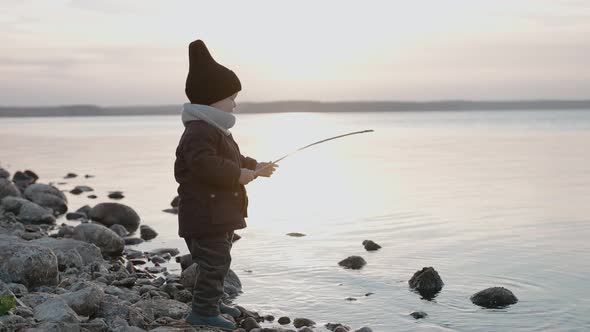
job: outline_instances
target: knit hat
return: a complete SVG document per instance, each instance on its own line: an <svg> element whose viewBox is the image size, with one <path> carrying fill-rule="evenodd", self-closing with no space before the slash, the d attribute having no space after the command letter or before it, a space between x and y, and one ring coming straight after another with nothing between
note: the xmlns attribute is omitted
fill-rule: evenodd
<svg viewBox="0 0 590 332"><path fill-rule="evenodd" d="M189 44L189 70L186 82L185 92L191 103L196 104L210 105L226 98L241 90L241 85L240 81L235 73L227 68L217 63L213 58L202 40L196 40Z"/></svg>

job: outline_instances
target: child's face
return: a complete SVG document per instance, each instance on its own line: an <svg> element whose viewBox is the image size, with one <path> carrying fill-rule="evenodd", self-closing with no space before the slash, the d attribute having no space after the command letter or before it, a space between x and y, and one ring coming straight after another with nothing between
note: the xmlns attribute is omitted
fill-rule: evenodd
<svg viewBox="0 0 590 332"><path fill-rule="evenodd" d="M233 113L236 106L236 104L235 100L237 96L237 91L235 94L220 101L214 103L209 106L211 106L221 110L228 113Z"/></svg>

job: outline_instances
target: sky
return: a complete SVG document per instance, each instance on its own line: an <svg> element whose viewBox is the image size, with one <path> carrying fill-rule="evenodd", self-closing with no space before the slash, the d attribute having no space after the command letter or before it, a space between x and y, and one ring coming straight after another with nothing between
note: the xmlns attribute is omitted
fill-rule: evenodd
<svg viewBox="0 0 590 332"><path fill-rule="evenodd" d="M451 99L488 100L541 99L590 99L590 1L556 0L465 0L365 1L299 0L295 1L91 0L0 0L0 105L19 106L94 104L102 106L176 104L187 102L184 86L188 69L188 43L199 38L205 42L216 61L234 71L240 79L243 88L236 102L258 102L288 100L342 101L387 100L421 101Z"/></svg>

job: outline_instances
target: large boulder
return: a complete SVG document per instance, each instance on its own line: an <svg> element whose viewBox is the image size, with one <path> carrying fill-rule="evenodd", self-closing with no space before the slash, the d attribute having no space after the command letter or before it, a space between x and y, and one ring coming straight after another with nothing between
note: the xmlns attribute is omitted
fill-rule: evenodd
<svg viewBox="0 0 590 332"><path fill-rule="evenodd" d="M425 299L429 300L435 297L437 293L441 290L444 284L441 278L436 270L432 267L425 267L421 270L416 272L408 282L410 288L416 291Z"/></svg>
<svg viewBox="0 0 590 332"><path fill-rule="evenodd" d="M125 244L124 240L114 232L108 228L99 224L88 223L84 224L80 224L74 228L73 239L88 242L93 244L100 248L102 254L110 256L118 256L122 254Z"/></svg>
<svg viewBox="0 0 590 332"><path fill-rule="evenodd" d="M5 198L3 197L11 196L20 197L21 195L20 191L19 190L13 182L6 178L4 178L0 177L0 199Z"/></svg>
<svg viewBox="0 0 590 332"><path fill-rule="evenodd" d="M475 294L470 298L473 303L480 306L488 308L501 308L517 303L518 301L517 297L509 290L503 287L492 287L481 291Z"/></svg>
<svg viewBox="0 0 590 332"><path fill-rule="evenodd" d="M117 224L124 226L131 233L137 230L140 223L140 217L132 208L124 204L107 202L98 204L91 209L88 215L91 220L98 222L108 227Z"/></svg>
<svg viewBox="0 0 590 332"><path fill-rule="evenodd" d="M24 194L26 198L41 206L52 209L56 215L60 215L66 213L68 209L67 204L67 199L65 195L57 188L51 185L43 184L32 184L25 189Z"/></svg>
<svg viewBox="0 0 590 332"><path fill-rule="evenodd" d="M57 259L54 253L48 248L26 242L16 237L0 235L0 279L8 283L20 283L30 288L46 285L56 285L58 280L58 266Z"/></svg>
<svg viewBox="0 0 590 332"><path fill-rule="evenodd" d="M61 272L69 267L80 268L93 263L104 263L100 248L95 245L95 244L77 240L64 238L58 239L47 237L42 238L31 241L33 243L52 249L58 260L58 265Z"/></svg>
<svg viewBox="0 0 590 332"><path fill-rule="evenodd" d="M23 223L42 224L55 224L55 218L53 215L53 211L23 198L9 196L2 199L0 205L5 211L10 212L16 215L17 219Z"/></svg>

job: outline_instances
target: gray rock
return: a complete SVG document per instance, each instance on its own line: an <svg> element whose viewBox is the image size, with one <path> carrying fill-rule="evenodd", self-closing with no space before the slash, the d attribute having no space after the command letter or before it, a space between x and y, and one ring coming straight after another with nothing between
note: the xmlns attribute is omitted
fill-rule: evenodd
<svg viewBox="0 0 590 332"><path fill-rule="evenodd" d="M371 328L367 327L363 327L354 331L355 332L373 332L373 330Z"/></svg>
<svg viewBox="0 0 590 332"><path fill-rule="evenodd" d="M54 224L55 220L52 210L40 206L26 199L10 196L1 199L1 205L4 210L12 213L16 216L18 220L24 223L43 224Z"/></svg>
<svg viewBox="0 0 590 332"><path fill-rule="evenodd" d="M37 179L33 176L31 174L27 174L27 172L25 172L17 171L13 176L13 181L18 189L22 194L27 187L36 182Z"/></svg>
<svg viewBox="0 0 590 332"><path fill-rule="evenodd" d="M362 243L364 247L367 251L375 251L381 248L381 246L371 240L364 240Z"/></svg>
<svg viewBox="0 0 590 332"><path fill-rule="evenodd" d="M74 292L68 293L61 295L62 299L64 299L68 306L74 310L78 315L85 316L94 316L100 307L100 305L105 295L102 289L96 285L92 285Z"/></svg>
<svg viewBox="0 0 590 332"><path fill-rule="evenodd" d="M140 222L140 217L132 208L124 204L107 202L98 204L91 209L89 213L90 220L91 219L109 227L115 224L119 224L125 227L131 233L138 229Z"/></svg>
<svg viewBox="0 0 590 332"><path fill-rule="evenodd" d="M7 315L0 316L0 331L17 331L21 328L22 328L26 327L27 323L26 319L18 315L9 314ZM14 327L18 327L19 329L16 328Z"/></svg>
<svg viewBox="0 0 590 332"><path fill-rule="evenodd" d="M31 308L33 308L51 299L56 299L61 298L57 295L38 291L36 292L27 294L20 299L25 305Z"/></svg>
<svg viewBox="0 0 590 332"><path fill-rule="evenodd" d="M35 183L28 186L24 192L25 197L35 203L43 207L52 209L54 212L54 214L60 215L66 213L68 209L67 204L67 199L63 193L60 190L53 186L45 184L39 184Z"/></svg>
<svg viewBox="0 0 590 332"><path fill-rule="evenodd" d="M86 323L84 327L91 332L107 332L109 328L104 319L100 318L96 318Z"/></svg>
<svg viewBox="0 0 590 332"><path fill-rule="evenodd" d="M193 294L188 290L185 289L181 290L175 294L174 299L181 302L186 303L192 302L192 300Z"/></svg>
<svg viewBox="0 0 590 332"><path fill-rule="evenodd" d="M492 287L481 291L475 294L470 298L473 303L480 306L487 308L503 308L510 305L517 303L518 301L517 297L509 290L503 287Z"/></svg>
<svg viewBox="0 0 590 332"><path fill-rule="evenodd" d="M93 244L86 242L73 239L55 239L46 237L44 238L32 241L33 243L52 249L58 259L58 264L67 267L81 268L90 264L96 263L99 264L104 264L105 262L102 256L100 248ZM81 262L78 261L78 255Z"/></svg>
<svg viewBox="0 0 590 332"><path fill-rule="evenodd" d="M416 272L408 282L410 288L416 291L425 299L429 300L435 297L437 293L441 290L444 284L441 278L438 273L434 268L430 267L425 267L421 270Z"/></svg>
<svg viewBox="0 0 590 332"><path fill-rule="evenodd" d="M66 214L66 219L69 220L76 220L87 219L87 217L85 214L76 212L71 212Z"/></svg>
<svg viewBox="0 0 590 332"><path fill-rule="evenodd" d="M305 234L296 232L293 232L285 234L288 236L295 237L302 237L306 236Z"/></svg>
<svg viewBox="0 0 590 332"><path fill-rule="evenodd" d="M73 226L65 225L60 228L57 234L57 237L64 238L71 238L73 235L74 228Z"/></svg>
<svg viewBox="0 0 590 332"><path fill-rule="evenodd" d="M25 226L17 220L16 216L11 213L6 212L4 213L0 213L0 234L5 235L20 237L25 231Z"/></svg>
<svg viewBox="0 0 590 332"><path fill-rule="evenodd" d="M126 237L122 240L124 240L125 245L137 245L143 243L144 241L143 239L135 237Z"/></svg>
<svg viewBox="0 0 590 332"><path fill-rule="evenodd" d="M28 290L26 286L22 284L16 283L10 283L6 285L8 286L8 287L17 298L19 298L27 294L28 294Z"/></svg>
<svg viewBox="0 0 590 332"><path fill-rule="evenodd" d="M62 178L66 179L75 178L77 177L77 174L75 173L70 173L72 172L68 173L67 174L67 175Z"/></svg>
<svg viewBox="0 0 590 332"><path fill-rule="evenodd" d="M63 299L59 298L52 298L40 304L34 308L34 317L37 321L44 322L54 322L76 324L80 322L79 318L76 314L68 305Z"/></svg>
<svg viewBox="0 0 590 332"><path fill-rule="evenodd" d="M29 243L15 237L0 235L0 280L7 282L20 283L30 288L45 285L56 285L58 280L58 265L56 256L50 249L34 244Z"/></svg>
<svg viewBox="0 0 590 332"><path fill-rule="evenodd" d="M182 319L190 309L188 305L174 300L162 299L151 299L137 302L132 306L140 309L144 312L152 311L155 319L162 317L169 317L175 319Z"/></svg>
<svg viewBox="0 0 590 332"><path fill-rule="evenodd" d="M20 307L16 307L13 311L14 314L20 316L24 318L33 317L34 315L34 313L32 309L26 307L18 306Z"/></svg>
<svg viewBox="0 0 590 332"><path fill-rule="evenodd" d="M303 328L297 330L297 332L311 332L315 331L311 328L306 326L305 327L301 327Z"/></svg>
<svg viewBox="0 0 590 332"><path fill-rule="evenodd" d="M411 316L416 319L420 319L424 318L428 316L427 313L426 313L422 311L418 311L410 313Z"/></svg>
<svg viewBox="0 0 590 332"><path fill-rule="evenodd" d="M315 322L312 320L305 318L296 318L293 320L293 324L295 328L300 328L304 326L311 327L315 326Z"/></svg>
<svg viewBox="0 0 590 332"><path fill-rule="evenodd" d="M6 170L4 168L0 167L0 178L9 179L10 177L10 173Z"/></svg>
<svg viewBox="0 0 590 332"><path fill-rule="evenodd" d="M349 331L350 329L350 327L339 323L329 323L325 324L325 326L328 330L333 331L337 331L335 332L342 331Z"/></svg>
<svg viewBox="0 0 590 332"><path fill-rule="evenodd" d="M350 256L343 260L338 263L339 265L349 269L360 269L367 264L366 263L366 262L362 257L358 256Z"/></svg>
<svg viewBox="0 0 590 332"><path fill-rule="evenodd" d="M113 191L108 194L108 197L112 199L121 199L125 197L121 191Z"/></svg>
<svg viewBox="0 0 590 332"><path fill-rule="evenodd" d="M20 197L21 195L19 190L13 182L5 178L0 178L0 199L4 198L9 196Z"/></svg>
<svg viewBox="0 0 590 332"><path fill-rule="evenodd" d="M291 319L289 317L283 316L284 317L280 317L277 322L282 325L286 325L291 323Z"/></svg>
<svg viewBox="0 0 590 332"><path fill-rule="evenodd" d="M249 331L255 328L260 328L260 326L257 321L253 318L251 317L249 317L245 319L241 322L242 329L243 328L247 331Z"/></svg>
<svg viewBox="0 0 590 332"><path fill-rule="evenodd" d="M127 237L129 234L129 233L125 227L119 224L115 224L109 227L109 228L123 238Z"/></svg>
<svg viewBox="0 0 590 332"><path fill-rule="evenodd" d="M157 237L159 235L158 234L154 229L147 225L141 225L140 228L140 236L143 240L148 241Z"/></svg>
<svg viewBox="0 0 590 332"><path fill-rule="evenodd" d="M86 216L88 216L89 212L90 212L91 208L89 205L85 205L74 211L77 213L81 213L85 215Z"/></svg>
<svg viewBox="0 0 590 332"><path fill-rule="evenodd" d="M101 250L102 254L110 256L117 256L122 254L125 244L124 240L111 230L104 226L98 224L88 223L86 224L81 224L75 227L73 237L74 239L91 243L97 246Z"/></svg>

